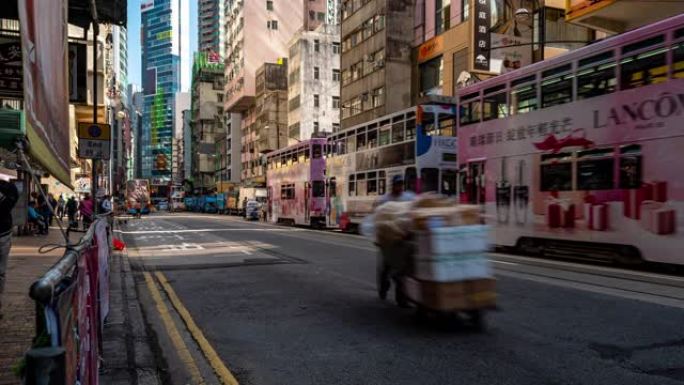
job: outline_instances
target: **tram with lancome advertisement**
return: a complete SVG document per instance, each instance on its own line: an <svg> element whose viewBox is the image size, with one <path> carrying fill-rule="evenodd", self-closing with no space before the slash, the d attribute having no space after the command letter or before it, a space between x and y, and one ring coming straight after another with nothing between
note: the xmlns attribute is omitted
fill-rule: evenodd
<svg viewBox="0 0 684 385"><path fill-rule="evenodd" d="M684 243L684 176L679 167L684 157L684 14L592 44L558 57L493 78L459 90L458 154L464 188L461 201L483 205L494 228L492 241L496 244L548 256L565 256L604 259L626 263L648 261L675 264L684 264L681 247Z"/></svg>
<svg viewBox="0 0 684 385"><path fill-rule="evenodd" d="M444 102L431 102L418 105L333 134L329 139L326 157L327 225L345 230L356 230L364 217L372 212L379 197L386 193L393 177L398 174L403 178L406 190L417 192L436 192L449 196L457 195L457 141L455 137L456 107L451 98Z"/></svg>

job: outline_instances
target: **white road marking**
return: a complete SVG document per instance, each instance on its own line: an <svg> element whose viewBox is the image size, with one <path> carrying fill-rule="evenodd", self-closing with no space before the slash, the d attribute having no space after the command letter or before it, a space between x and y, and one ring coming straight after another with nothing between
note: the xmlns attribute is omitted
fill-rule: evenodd
<svg viewBox="0 0 684 385"><path fill-rule="evenodd" d="M298 232L306 231L303 229L297 229L263 228L222 228L218 229L190 229L168 230L147 230L125 231L119 231L123 234L170 234L185 233L208 232L230 232L234 231L239 232Z"/></svg>
<svg viewBox="0 0 684 385"><path fill-rule="evenodd" d="M501 264L512 265L520 265L517 263L508 262L504 261L496 260L492 259L492 262Z"/></svg>

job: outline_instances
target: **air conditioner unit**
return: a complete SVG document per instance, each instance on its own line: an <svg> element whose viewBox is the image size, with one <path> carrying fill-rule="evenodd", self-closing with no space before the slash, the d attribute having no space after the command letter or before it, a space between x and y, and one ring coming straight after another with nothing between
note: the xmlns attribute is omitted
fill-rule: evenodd
<svg viewBox="0 0 684 385"><path fill-rule="evenodd" d="M26 136L25 116L23 111L8 109L0 109L0 146L10 149L16 149L16 141Z"/></svg>

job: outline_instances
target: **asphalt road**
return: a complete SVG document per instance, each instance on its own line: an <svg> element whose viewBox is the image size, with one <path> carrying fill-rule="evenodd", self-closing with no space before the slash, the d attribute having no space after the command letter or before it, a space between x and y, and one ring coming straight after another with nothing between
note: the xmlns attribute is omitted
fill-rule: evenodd
<svg viewBox="0 0 684 385"><path fill-rule="evenodd" d="M375 249L370 242L358 236L247 222L235 217L187 214L154 216L130 221L122 227L132 263L144 270L162 272L218 356L241 384L269 385L334 384L640 384L684 384L684 279L643 272L627 272L614 268L495 255L500 311L488 314L488 332L479 334L465 327L445 327L441 323L419 321L411 309L401 309L378 299L375 290ZM166 341L164 328L155 322L155 307L148 303L143 305L166 358L174 362L174 346ZM174 384L193 383L183 376L182 364L170 363L169 375ZM201 373L211 373L210 364L199 363ZM201 349L191 345L192 355L198 357ZM207 384L217 381L205 375Z"/></svg>

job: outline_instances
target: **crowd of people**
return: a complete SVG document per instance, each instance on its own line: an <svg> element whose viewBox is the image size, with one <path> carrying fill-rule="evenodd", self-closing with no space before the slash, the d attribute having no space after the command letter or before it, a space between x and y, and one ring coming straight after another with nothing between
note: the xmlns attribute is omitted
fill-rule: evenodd
<svg viewBox="0 0 684 385"><path fill-rule="evenodd" d="M107 213L112 211L112 204L111 199L108 195L96 201L87 192L78 201L74 195L66 198L61 194L57 200L53 196L48 194L46 199L41 195L37 193L32 193L28 208L28 222L33 232L38 235L48 234L49 227L52 226L56 217L62 222L65 216L68 218L67 227L71 229L78 229L80 224L83 230L87 229L93 221L93 217L95 210L95 205L98 204L98 213Z"/></svg>

